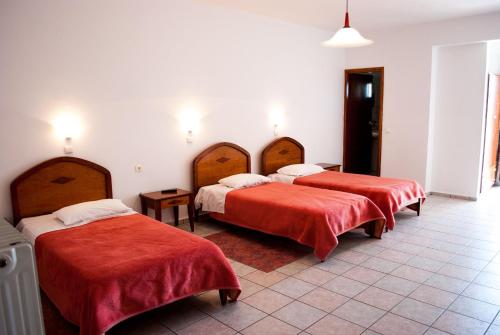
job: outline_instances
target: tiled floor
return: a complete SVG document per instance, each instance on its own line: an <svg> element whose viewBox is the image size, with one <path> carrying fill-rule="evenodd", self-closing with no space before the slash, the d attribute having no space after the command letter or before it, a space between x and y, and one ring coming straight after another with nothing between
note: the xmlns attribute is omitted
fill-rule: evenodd
<svg viewBox="0 0 500 335"><path fill-rule="evenodd" d="M396 230L383 235L383 240L368 239L361 233L350 233L341 237L340 245L326 262L320 263L311 255L270 273L264 273L240 263L232 262L242 284L243 292L240 301L221 307L217 292L209 292L175 303L124 322L113 329L112 334L266 334L310 334L314 335L343 334L382 334L386 335L439 334L500 334L500 189L495 189L478 202L472 202L432 196L426 201L421 218L409 210L398 214ZM208 223L199 223L195 233L205 236L222 228Z"/></svg>

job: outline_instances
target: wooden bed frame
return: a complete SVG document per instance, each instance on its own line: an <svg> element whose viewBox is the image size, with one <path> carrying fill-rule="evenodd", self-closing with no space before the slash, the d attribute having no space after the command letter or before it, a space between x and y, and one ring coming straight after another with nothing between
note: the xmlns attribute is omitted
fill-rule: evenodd
<svg viewBox="0 0 500 335"><path fill-rule="evenodd" d="M14 221L14 226L23 218L49 214L61 208L81 202L112 198L112 184L110 172L105 168L97 164L83 159L71 157L58 157L41 163L23 173L12 182L10 187Z"/></svg>
<svg viewBox="0 0 500 335"><path fill-rule="evenodd" d="M304 146L295 139L288 137L283 137L273 141L264 148L261 157L261 173L266 176L275 172L282 167L293 164L304 164L305 151ZM417 212L417 216L420 216L421 207L422 203L422 199L420 199L416 202L406 206L408 208Z"/></svg>
<svg viewBox="0 0 500 335"><path fill-rule="evenodd" d="M28 170L16 178L11 184L11 195L14 219L14 225L17 225L22 218L49 214L61 208L81 202L112 198L112 186L111 173L105 168L95 163L83 159L71 157L58 157L41 163ZM227 290L219 289L219 295L222 306L227 304Z"/></svg>
<svg viewBox="0 0 500 335"><path fill-rule="evenodd" d="M201 187L217 184L220 179L239 173L251 173L251 161L250 154L245 149L235 144L226 142L222 142L213 145L206 149L197 156L195 158L193 162L193 188L195 196ZM380 239L385 225L384 219L363 224L358 228L363 228L368 235ZM300 143L290 138L285 137L274 142L281 140L291 140L293 144L302 147L300 154L303 162L303 148ZM291 153L292 157L298 153L290 146L285 146L285 151L291 149L284 154ZM199 210L196 209L195 213L198 218ZM271 154L275 151L272 149Z"/></svg>
<svg viewBox="0 0 500 335"><path fill-rule="evenodd" d="M201 187L217 184L220 179L236 174L243 173L250 173L251 169L251 161L250 154L244 149L236 144L225 142L221 142L211 146L196 156L193 162L193 192L196 195Z"/></svg>

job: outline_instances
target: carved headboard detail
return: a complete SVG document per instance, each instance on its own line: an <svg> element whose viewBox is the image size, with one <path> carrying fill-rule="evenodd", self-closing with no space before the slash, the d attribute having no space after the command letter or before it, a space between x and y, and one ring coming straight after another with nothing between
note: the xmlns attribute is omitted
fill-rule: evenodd
<svg viewBox="0 0 500 335"><path fill-rule="evenodd" d="M275 172L282 167L293 164L300 164L304 163L304 147L299 142L292 138L288 137L283 137L275 140L265 147L261 156L261 173L266 176Z"/></svg>
<svg viewBox="0 0 500 335"><path fill-rule="evenodd" d="M112 185L110 172L105 168L97 164L83 159L71 157L58 157L41 163L21 174L11 184L11 198L15 225L23 218L49 214L63 207L82 202L108 198L112 198Z"/></svg>
<svg viewBox="0 0 500 335"><path fill-rule="evenodd" d="M251 170L251 164L250 155L246 150L235 144L223 142L211 146L196 156L193 162L193 191L195 195L201 187L210 185L217 184L220 179L239 173L249 173Z"/></svg>

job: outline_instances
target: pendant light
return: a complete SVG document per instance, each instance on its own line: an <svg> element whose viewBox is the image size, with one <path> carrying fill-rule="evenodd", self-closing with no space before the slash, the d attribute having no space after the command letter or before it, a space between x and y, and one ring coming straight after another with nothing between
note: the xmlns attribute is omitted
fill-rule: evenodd
<svg viewBox="0 0 500 335"><path fill-rule="evenodd" d="M346 0L346 9L344 27L336 32L334 36L330 39L322 43L327 47L346 48L366 46L372 44L373 41L366 39L355 29L350 26L349 21L348 4L348 0Z"/></svg>

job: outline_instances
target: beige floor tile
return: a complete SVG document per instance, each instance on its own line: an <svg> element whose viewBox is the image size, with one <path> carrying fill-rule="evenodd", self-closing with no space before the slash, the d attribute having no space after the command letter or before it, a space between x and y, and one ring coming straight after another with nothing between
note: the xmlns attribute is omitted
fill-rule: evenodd
<svg viewBox="0 0 500 335"><path fill-rule="evenodd" d="M490 323L494 320L500 308L499 306L493 305L488 303L466 297L460 296L447 308L451 311L481 320Z"/></svg>
<svg viewBox="0 0 500 335"><path fill-rule="evenodd" d="M500 263L490 263L482 270L485 272L491 273L493 274L500 275Z"/></svg>
<svg viewBox="0 0 500 335"><path fill-rule="evenodd" d="M390 249L386 249L377 255L377 257L402 264L406 263L415 255L405 253L400 251Z"/></svg>
<svg viewBox="0 0 500 335"><path fill-rule="evenodd" d="M334 258L319 264L315 265L315 267L335 274L340 275L346 272L352 268L356 265L346 262Z"/></svg>
<svg viewBox="0 0 500 335"><path fill-rule="evenodd" d="M298 301L295 301L290 304L275 312L271 315L293 326L303 330L310 326L328 314L318 309Z"/></svg>
<svg viewBox="0 0 500 335"><path fill-rule="evenodd" d="M394 270L400 266L400 264L395 262L376 257L373 257L360 264L364 267L377 271L385 273L389 273Z"/></svg>
<svg viewBox="0 0 500 335"><path fill-rule="evenodd" d="M361 292L367 288L368 288L368 285L356 281L351 279L339 276L330 281L323 285L323 287L329 290L343 295L349 297L353 297Z"/></svg>
<svg viewBox="0 0 500 335"><path fill-rule="evenodd" d="M491 325L489 329L488 330L485 335L500 335L500 326L496 325Z"/></svg>
<svg viewBox="0 0 500 335"><path fill-rule="evenodd" d="M429 328L427 332L426 331L425 335L448 335L450 334L433 328Z"/></svg>
<svg viewBox="0 0 500 335"><path fill-rule="evenodd" d="M294 277L313 284L316 285L321 285L327 282L337 276L337 275L334 274L330 272L313 267L311 267L294 275Z"/></svg>
<svg viewBox="0 0 500 335"><path fill-rule="evenodd" d="M480 272L474 280L474 283L485 286L493 288L498 289L500 290L500 275L497 275L485 272Z"/></svg>
<svg viewBox="0 0 500 335"><path fill-rule="evenodd" d="M352 250L367 254L367 255L374 256L385 250L385 248L371 244L365 244L367 243L360 245L354 247Z"/></svg>
<svg viewBox="0 0 500 335"><path fill-rule="evenodd" d="M459 294L463 292L465 288L469 285L469 282L464 281L459 279L453 278L439 274L434 274L430 277L423 284L430 286L437 288L454 293Z"/></svg>
<svg viewBox="0 0 500 335"><path fill-rule="evenodd" d="M236 261L232 261L231 264L233 269L237 275L242 277L252 272L256 271L256 269L247 265L244 264Z"/></svg>
<svg viewBox="0 0 500 335"><path fill-rule="evenodd" d="M305 264L309 266L312 266L321 262L313 253L311 253L299 259L296 261Z"/></svg>
<svg viewBox="0 0 500 335"><path fill-rule="evenodd" d="M425 333L428 327L420 323L399 316L394 314L388 313L373 325L370 329L384 335L420 335Z"/></svg>
<svg viewBox="0 0 500 335"><path fill-rule="evenodd" d="M240 281L241 289L242 290L239 299L241 300L260 291L264 289L265 287L243 278L240 278L239 281Z"/></svg>
<svg viewBox="0 0 500 335"><path fill-rule="evenodd" d="M422 285L413 292L409 297L441 308L446 308L457 298L456 294L425 285Z"/></svg>
<svg viewBox="0 0 500 335"><path fill-rule="evenodd" d="M346 251L342 251L333 255L334 258L339 259L346 262L358 265L371 257L367 255L366 254L350 250Z"/></svg>
<svg viewBox="0 0 500 335"><path fill-rule="evenodd" d="M269 289L264 289L244 299L243 301L248 304L266 313L270 314L288 304L294 300L284 295Z"/></svg>
<svg viewBox="0 0 500 335"><path fill-rule="evenodd" d="M281 293L292 298L296 299L313 290L317 286L312 284L293 277L289 277L269 287L272 288L271 289Z"/></svg>
<svg viewBox="0 0 500 335"><path fill-rule="evenodd" d="M356 266L358 267L353 268L342 275L345 277L364 283L368 285L372 285L386 275L384 273L369 269L361 266Z"/></svg>
<svg viewBox="0 0 500 335"><path fill-rule="evenodd" d="M476 276L478 275L479 271L477 270L472 269L459 266L452 264L447 264L441 268L437 273L451 277L467 281L473 281Z"/></svg>
<svg viewBox="0 0 500 335"><path fill-rule="evenodd" d="M457 255L447 252L429 248L423 248L418 254L419 256L428 258L443 262L447 262Z"/></svg>
<svg viewBox="0 0 500 335"><path fill-rule="evenodd" d="M374 287L370 287L364 291L356 296L355 299L370 305L387 311L391 309L404 299L404 297L394 293Z"/></svg>
<svg viewBox="0 0 500 335"><path fill-rule="evenodd" d="M496 305L500 305L500 290L496 290L496 289L472 283L466 289L463 293L463 295L486 302Z"/></svg>
<svg viewBox="0 0 500 335"><path fill-rule="evenodd" d="M367 328L371 326L375 322L386 313L384 310L365 304L355 300L350 300L335 310L332 314L346 320Z"/></svg>
<svg viewBox="0 0 500 335"><path fill-rule="evenodd" d="M313 335L340 335L338 334L347 335L357 335L362 334L365 329L362 327L355 324L339 318L332 315L328 315L307 329L307 332Z"/></svg>
<svg viewBox="0 0 500 335"><path fill-rule="evenodd" d="M262 286L268 287L288 277L288 276L280 272L274 271L268 273L258 270L255 271L245 276L244 278Z"/></svg>
<svg viewBox="0 0 500 335"><path fill-rule="evenodd" d="M477 270L482 270L489 263L486 261L461 255L457 255L449 261L449 263L460 266Z"/></svg>
<svg viewBox="0 0 500 335"><path fill-rule="evenodd" d="M293 335L297 334L301 332L301 330L271 316L269 316L254 324L245 329L241 331L242 334L247 335L260 335L264 334L269 335Z"/></svg>
<svg viewBox="0 0 500 335"><path fill-rule="evenodd" d="M391 272L391 275L410 280L415 282L422 283L426 281L433 273L428 271L409 266L405 265L403 265Z"/></svg>
<svg viewBox="0 0 500 335"><path fill-rule="evenodd" d="M445 263L428 258L417 256L415 256L405 264L424 270L432 272L438 271L441 267L443 267Z"/></svg>
<svg viewBox="0 0 500 335"><path fill-rule="evenodd" d="M310 266L299 261L295 261L295 262L290 263L280 268L276 269L276 271L283 273L290 276L309 268Z"/></svg>
<svg viewBox="0 0 500 335"><path fill-rule="evenodd" d="M216 320L211 317L207 317L196 322L184 328L175 332L179 335L203 335L207 334L216 335L232 335L236 333L236 331Z"/></svg>
<svg viewBox="0 0 500 335"><path fill-rule="evenodd" d="M209 314L213 317L228 326L238 331L248 327L252 324L265 317L267 317L265 313L243 302L239 301L234 303L228 304L221 309L217 311Z"/></svg>
<svg viewBox="0 0 500 335"><path fill-rule="evenodd" d="M407 253L409 254L418 255L424 248L425 247L405 242L401 242L394 245L391 245L389 248Z"/></svg>
<svg viewBox="0 0 500 335"><path fill-rule="evenodd" d="M441 317L433 324L433 327L446 332L457 335L482 335L486 331L488 327L488 323L471 318L463 315L448 311L445 311Z"/></svg>
<svg viewBox="0 0 500 335"><path fill-rule="evenodd" d="M344 296L320 287L319 287L298 299L307 304L327 312L329 313L331 312L349 300L349 298Z"/></svg>
<svg viewBox="0 0 500 335"><path fill-rule="evenodd" d="M374 284L374 286L400 295L407 296L416 289L419 285L418 283L401 278L390 275L387 275Z"/></svg>
<svg viewBox="0 0 500 335"><path fill-rule="evenodd" d="M391 310L391 313L396 314L405 318L413 320L430 326L442 313L445 310L410 298L406 298L399 304Z"/></svg>

